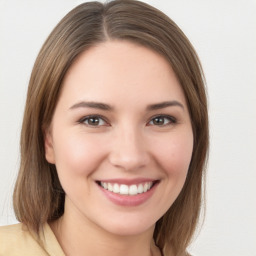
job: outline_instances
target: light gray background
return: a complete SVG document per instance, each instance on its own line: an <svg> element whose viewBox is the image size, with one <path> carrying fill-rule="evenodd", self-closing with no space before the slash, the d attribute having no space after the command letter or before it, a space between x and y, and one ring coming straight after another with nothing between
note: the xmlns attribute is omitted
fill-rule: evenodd
<svg viewBox="0 0 256 256"><path fill-rule="evenodd" d="M256 157L255 153L256 137L256 20L256 0L169 0L147 1L162 10L172 18L183 30L195 47L201 59L207 79L210 109L211 146L207 182L207 209L205 223L200 233L191 246L190 251L197 256L256 256ZM15 223L11 202L12 192L19 165L19 137L28 82L33 63L42 44L50 32L60 19L70 10L83 1L67 0L0 0L0 166L0 225Z"/></svg>

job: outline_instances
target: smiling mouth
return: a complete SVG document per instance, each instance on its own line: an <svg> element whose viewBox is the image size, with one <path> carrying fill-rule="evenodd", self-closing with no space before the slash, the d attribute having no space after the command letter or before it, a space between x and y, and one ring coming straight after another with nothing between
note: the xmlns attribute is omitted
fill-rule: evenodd
<svg viewBox="0 0 256 256"><path fill-rule="evenodd" d="M145 193L150 190L151 190L154 185L160 181L153 181L145 182L137 184L130 184L132 185L113 183L109 182L97 181L97 184L102 187L102 188L115 194L124 195L128 195L132 196Z"/></svg>

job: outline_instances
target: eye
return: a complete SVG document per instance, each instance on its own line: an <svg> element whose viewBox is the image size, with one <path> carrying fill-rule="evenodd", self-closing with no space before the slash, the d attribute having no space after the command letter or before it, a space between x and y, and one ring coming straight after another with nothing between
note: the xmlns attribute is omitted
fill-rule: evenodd
<svg viewBox="0 0 256 256"><path fill-rule="evenodd" d="M79 120L79 123L85 124L85 125L93 127L107 126L108 124L101 116L95 115L92 115L84 117L83 118Z"/></svg>
<svg viewBox="0 0 256 256"><path fill-rule="evenodd" d="M164 126L172 124L175 124L176 123L176 119L174 117L163 115L158 115L160 116L156 116L152 118L148 124L150 125L159 126Z"/></svg>

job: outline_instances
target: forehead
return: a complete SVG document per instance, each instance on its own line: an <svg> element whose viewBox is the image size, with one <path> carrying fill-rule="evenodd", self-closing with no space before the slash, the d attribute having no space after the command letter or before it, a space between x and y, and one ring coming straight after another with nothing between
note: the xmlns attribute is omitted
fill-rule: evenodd
<svg viewBox="0 0 256 256"><path fill-rule="evenodd" d="M126 41L110 41L96 45L82 53L71 66L66 75L63 82L63 92L61 97L66 97L73 101L81 99L88 100L106 101L110 101L114 99L116 103L121 102L133 102L138 101L142 102L147 101L161 101L173 99L177 99L185 103L184 95L178 80L170 65L165 58L152 50L142 46Z"/></svg>

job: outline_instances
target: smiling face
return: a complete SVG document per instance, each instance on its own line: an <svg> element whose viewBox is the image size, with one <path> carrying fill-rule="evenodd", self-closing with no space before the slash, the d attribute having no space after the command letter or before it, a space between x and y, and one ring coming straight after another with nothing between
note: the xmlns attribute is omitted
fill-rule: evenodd
<svg viewBox="0 0 256 256"><path fill-rule="evenodd" d="M124 235L140 234L149 230L153 230L155 222L166 212L176 199L184 184L192 155L193 145L193 136L190 119L183 91L175 75L168 62L161 56L149 49L129 42L111 41L93 47L83 53L71 67L65 77L61 94L57 104L50 128L46 133L45 141L46 157L47 161L56 165L59 178L66 195L64 218L68 216L77 222L93 225L113 234Z"/></svg>

